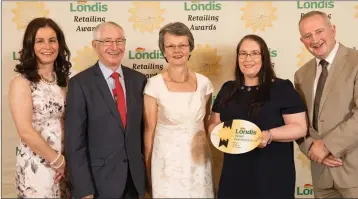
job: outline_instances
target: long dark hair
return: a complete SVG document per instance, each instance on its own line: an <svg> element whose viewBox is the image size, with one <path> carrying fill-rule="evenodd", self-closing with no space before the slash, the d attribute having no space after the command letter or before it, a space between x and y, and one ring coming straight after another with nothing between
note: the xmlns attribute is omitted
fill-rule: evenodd
<svg viewBox="0 0 358 199"><path fill-rule="evenodd" d="M66 44L64 35L62 31L56 23L52 19L46 18L34 18L28 25L25 31L22 47L20 51L20 63L16 65L15 71L23 75L30 81L36 83L40 80L40 76L38 73L38 69L37 58L34 51L35 39L37 31L41 28L48 27L52 28L56 33L57 39L59 43L59 50L58 55L54 63L54 70L57 76L57 85L63 87L67 87L67 81L69 77L70 73L70 69L72 65L69 60L70 60L70 52Z"/></svg>
<svg viewBox="0 0 358 199"><path fill-rule="evenodd" d="M221 105L226 106L229 102L233 100L233 96L241 87L245 85L245 80L244 75L240 69L238 58L240 49L243 42L247 40L251 40L256 42L260 47L262 66L258 74L259 84L260 89L253 98L252 102L249 106L253 109L253 112L257 112L264 102L269 100L269 91L271 87L272 83L275 79L276 75L273 69L270 56L270 53L266 43L262 38L256 35L245 35L237 45L236 54L237 54L236 59L235 80L232 88L229 89L231 90L225 94L227 95L222 98Z"/></svg>

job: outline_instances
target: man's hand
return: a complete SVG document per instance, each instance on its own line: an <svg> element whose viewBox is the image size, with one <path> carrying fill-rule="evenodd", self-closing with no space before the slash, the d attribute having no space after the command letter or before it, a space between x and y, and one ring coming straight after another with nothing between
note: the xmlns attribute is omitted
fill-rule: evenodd
<svg viewBox="0 0 358 199"><path fill-rule="evenodd" d="M90 199L95 197L93 195L89 195L81 198L84 199Z"/></svg>
<svg viewBox="0 0 358 199"><path fill-rule="evenodd" d="M343 165L343 161L339 158L334 157L331 153L330 155L323 160L322 163L323 164L328 167L336 167L341 166Z"/></svg>
<svg viewBox="0 0 358 199"><path fill-rule="evenodd" d="M327 157L330 152L329 151L324 144L325 143L321 140L316 140L314 141L313 141L312 145L308 153L308 157L312 160L320 164L321 164L323 160Z"/></svg>

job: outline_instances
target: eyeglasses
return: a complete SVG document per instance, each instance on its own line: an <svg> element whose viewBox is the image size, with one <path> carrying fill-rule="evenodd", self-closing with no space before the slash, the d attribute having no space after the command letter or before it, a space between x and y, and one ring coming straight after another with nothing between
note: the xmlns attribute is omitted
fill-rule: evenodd
<svg viewBox="0 0 358 199"><path fill-rule="evenodd" d="M165 46L165 48L171 51L174 51L178 46L179 50L183 50L187 48L188 46L189 48L189 44L182 44L178 45L171 45Z"/></svg>
<svg viewBox="0 0 358 199"><path fill-rule="evenodd" d="M256 51L249 53L243 52L239 52L239 59L246 59L249 54L252 59L256 59L260 57L261 57L261 53Z"/></svg>
<svg viewBox="0 0 358 199"><path fill-rule="evenodd" d="M117 46L122 45L126 43L126 39L121 39L113 41L111 40L94 40L99 42L101 43L105 46L112 46L113 42L117 45Z"/></svg>

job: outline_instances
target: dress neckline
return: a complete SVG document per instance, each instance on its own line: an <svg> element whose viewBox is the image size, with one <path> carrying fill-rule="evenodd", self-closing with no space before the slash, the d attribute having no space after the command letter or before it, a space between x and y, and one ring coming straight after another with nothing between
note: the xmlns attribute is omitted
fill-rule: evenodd
<svg viewBox="0 0 358 199"><path fill-rule="evenodd" d="M166 90L167 91L171 93L196 93L198 91L199 83L198 76L196 72L194 72L194 74L196 78L196 90L194 91L170 91L167 86L163 77L162 73L158 74L160 75L160 78L163 83Z"/></svg>
<svg viewBox="0 0 358 199"><path fill-rule="evenodd" d="M251 86L243 85L240 87L240 90L246 91L250 91L259 90L260 85Z"/></svg>

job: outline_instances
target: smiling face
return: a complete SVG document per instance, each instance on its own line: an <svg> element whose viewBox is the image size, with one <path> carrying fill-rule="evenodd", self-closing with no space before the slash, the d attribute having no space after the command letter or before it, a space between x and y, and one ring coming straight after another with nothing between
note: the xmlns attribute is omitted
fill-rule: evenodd
<svg viewBox="0 0 358 199"><path fill-rule="evenodd" d="M57 38L56 32L50 27L42 27L44 28L39 28L37 32L35 37L34 50L37 60L38 64L41 65L47 65L51 64L53 65L58 55L59 51L59 44Z"/></svg>
<svg viewBox="0 0 358 199"><path fill-rule="evenodd" d="M124 32L120 27L110 24L106 24L99 28L98 33L98 35L96 39L92 41L92 45L99 57L99 59L105 66L113 68L118 67L124 55L125 51L125 39Z"/></svg>
<svg viewBox="0 0 358 199"><path fill-rule="evenodd" d="M190 48L188 38L187 36L180 36L171 34L167 32L164 36L164 49L165 47L164 55L166 58L169 64L179 66L185 65L189 58L190 52Z"/></svg>
<svg viewBox="0 0 358 199"><path fill-rule="evenodd" d="M335 26L330 24L328 20L330 20L320 15L314 15L302 20L300 24L300 31L301 37L300 39L310 53L319 59L325 59L333 49L335 45L336 41L335 42L336 31Z"/></svg>
<svg viewBox="0 0 358 199"><path fill-rule="evenodd" d="M255 41L250 39L245 39L242 43L239 49L238 61L241 72L243 73L245 78L245 83L247 79L254 79L258 81L258 74L261 69L262 65L262 61L261 52L259 44Z"/></svg>

